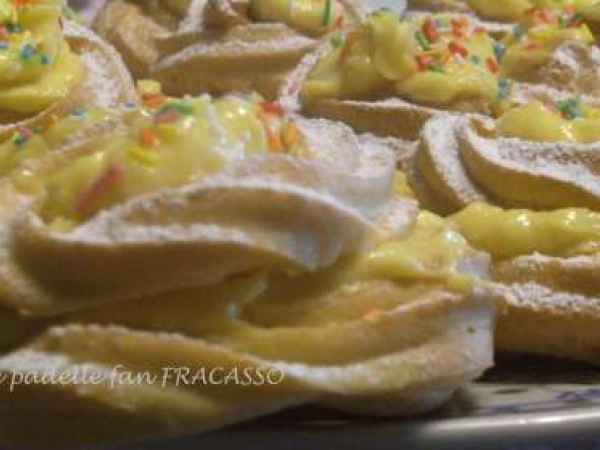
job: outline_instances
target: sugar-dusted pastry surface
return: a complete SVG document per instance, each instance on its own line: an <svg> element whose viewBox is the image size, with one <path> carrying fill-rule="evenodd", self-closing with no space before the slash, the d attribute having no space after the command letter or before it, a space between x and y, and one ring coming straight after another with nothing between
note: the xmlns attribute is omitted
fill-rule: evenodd
<svg viewBox="0 0 600 450"><path fill-rule="evenodd" d="M454 212L478 200L506 207L539 210L584 207L593 210L600 209L598 134L598 112L596 107L579 98L566 98L558 101L535 100L508 108L497 120L439 117L431 120L424 128L420 147L415 160L426 186L432 188L429 194L418 188L417 197L432 202L431 207L437 212Z"/></svg>

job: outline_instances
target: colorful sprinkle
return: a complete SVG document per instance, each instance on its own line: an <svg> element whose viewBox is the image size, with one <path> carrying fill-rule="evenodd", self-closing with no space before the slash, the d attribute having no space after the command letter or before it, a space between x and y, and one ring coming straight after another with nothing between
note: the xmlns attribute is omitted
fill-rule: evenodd
<svg viewBox="0 0 600 450"><path fill-rule="evenodd" d="M154 118L154 122L158 124L163 123L171 123L177 121L181 115L191 115L194 113L194 109L191 105L181 102L171 102L164 106L155 114Z"/></svg>
<svg viewBox="0 0 600 450"><path fill-rule="evenodd" d="M22 33L23 31L22 27L18 24L11 22L9 22L4 25L4 26L9 33L12 34Z"/></svg>
<svg viewBox="0 0 600 450"><path fill-rule="evenodd" d="M490 57L489 56L486 60L486 65L488 69L491 73L496 74L499 72L499 67L497 62L494 58Z"/></svg>
<svg viewBox="0 0 600 450"><path fill-rule="evenodd" d="M504 56L506 49L506 47L502 44L498 42L494 42L494 52L497 62L501 62Z"/></svg>
<svg viewBox="0 0 600 450"><path fill-rule="evenodd" d="M513 28L512 35L516 40L519 40L524 36L525 32L522 26L518 25Z"/></svg>
<svg viewBox="0 0 600 450"><path fill-rule="evenodd" d="M573 120L584 115L581 106L581 102L579 98L567 99L569 100L559 101L556 106L563 116L565 118L569 120Z"/></svg>
<svg viewBox="0 0 600 450"><path fill-rule="evenodd" d="M279 116L283 115L284 112L280 104L276 102L261 102L260 106L265 113Z"/></svg>
<svg viewBox="0 0 600 450"><path fill-rule="evenodd" d="M431 17L428 17L424 22L422 27L422 31L424 35L428 40L430 42L435 43L439 38L439 34L436 27L435 23Z"/></svg>
<svg viewBox="0 0 600 450"><path fill-rule="evenodd" d="M325 4L325 8L323 16L322 25L324 26L328 26L331 20L332 10L332 0L326 0Z"/></svg>
<svg viewBox="0 0 600 450"><path fill-rule="evenodd" d="M415 31L415 38L417 41L419 45L423 50L428 51L431 49L429 42L426 37L421 31L417 31L416 33Z"/></svg>
<svg viewBox="0 0 600 450"><path fill-rule="evenodd" d="M421 54L416 56L417 64L420 70L423 71L428 70L429 66L433 63L433 59L432 57L428 55Z"/></svg>
<svg viewBox="0 0 600 450"><path fill-rule="evenodd" d="M71 112L71 116L80 118L85 116L87 112L84 108L76 108Z"/></svg>
<svg viewBox="0 0 600 450"><path fill-rule="evenodd" d="M75 212L80 216L84 217L95 211L104 195L113 189L125 176L125 170L123 166L119 164L113 164L107 168L105 172L95 181L91 185L87 190L83 192L77 201L75 207Z"/></svg>
<svg viewBox="0 0 600 450"><path fill-rule="evenodd" d="M175 109L168 109L159 111L154 117L154 124L163 124L176 122L179 119L180 115Z"/></svg>
<svg viewBox="0 0 600 450"><path fill-rule="evenodd" d="M171 102L162 108L162 110L171 109L175 110L179 113L183 115L190 115L194 114L194 107L191 105L187 103L181 102Z"/></svg>
<svg viewBox="0 0 600 450"><path fill-rule="evenodd" d="M360 37L360 32L352 32L347 35L346 39L345 44L340 55L340 62L343 64L350 54L355 44L359 41Z"/></svg>
<svg viewBox="0 0 600 450"><path fill-rule="evenodd" d="M301 138L301 134L299 130L296 125L292 122L287 122L282 129L281 135L282 141L286 148L290 149L296 146L300 142Z"/></svg>
<svg viewBox="0 0 600 450"><path fill-rule="evenodd" d="M438 63L434 63L436 64L430 64L428 68L430 71L440 73L445 73L444 67L440 64Z"/></svg>
<svg viewBox="0 0 600 450"><path fill-rule="evenodd" d="M509 80L505 79L500 79L498 82L498 100L502 101L509 97L511 89L511 84Z"/></svg>
<svg viewBox="0 0 600 450"><path fill-rule="evenodd" d="M13 142L17 147L21 147L25 145L33 135L33 133L29 128L23 127L19 127L15 133L13 137Z"/></svg>
<svg viewBox="0 0 600 450"><path fill-rule="evenodd" d="M142 101L145 106L151 108L155 108L159 107L165 103L168 98L162 94L158 93L144 93L142 96Z"/></svg>
<svg viewBox="0 0 600 450"><path fill-rule="evenodd" d="M139 133L139 143L145 147L151 147L151 148L159 146L161 141L158 135L154 131L149 128L142 128Z"/></svg>
<svg viewBox="0 0 600 450"><path fill-rule="evenodd" d="M343 37L338 34L337 34L333 36L332 36L330 41L332 46L335 48L338 48L342 46L344 42L344 41Z"/></svg>
<svg viewBox="0 0 600 450"><path fill-rule="evenodd" d="M469 52L465 47L454 41L451 41L448 45L448 49L452 55L458 55L464 58L468 58Z"/></svg>
<svg viewBox="0 0 600 450"><path fill-rule="evenodd" d="M37 50L35 48L32 44L27 43L21 48L20 55L21 59L26 60L30 60L35 54Z"/></svg>

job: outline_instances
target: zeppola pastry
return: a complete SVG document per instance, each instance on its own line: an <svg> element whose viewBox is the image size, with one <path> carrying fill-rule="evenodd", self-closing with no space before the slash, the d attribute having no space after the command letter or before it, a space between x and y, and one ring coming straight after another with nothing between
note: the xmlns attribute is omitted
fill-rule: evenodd
<svg viewBox="0 0 600 450"><path fill-rule="evenodd" d="M543 355L587 361L596 365L600 363L598 350L600 315L600 283L597 275L600 270L600 213L584 208L566 208L548 211L533 211L529 209L506 210L481 203L474 203L451 218L472 246L491 254L494 262L492 272L496 292L501 300L499 320L495 335L495 348L505 351Z"/></svg>
<svg viewBox="0 0 600 450"><path fill-rule="evenodd" d="M0 86L0 141L10 138L19 139L19 134L29 135L33 130L47 125L55 119L81 106L113 106L119 103L135 100L135 93L131 79L120 58L114 50L91 32L74 22L61 18L63 2L56 0L47 0L36 2L16 2L0 0Z"/></svg>
<svg viewBox="0 0 600 450"><path fill-rule="evenodd" d="M97 18L94 27L122 53L128 66L137 78L151 77L161 82L166 93L173 95L196 94L204 92L222 93L234 90L254 89L270 99L275 97L282 83L304 55L314 49L321 37L358 21L361 16L361 8L351 0L325 0L321 1L287 0L208 0L151 2L128 0L113 0L108 2Z"/></svg>
<svg viewBox="0 0 600 450"><path fill-rule="evenodd" d="M410 165L409 179L421 204L439 213L457 213L449 219L458 225L458 229L473 246L492 255L494 262L492 274L504 301L495 343L499 349L574 358L598 363L597 342L600 337L596 332L600 315L600 289L596 275L600 267L600 212L600 184L600 152L598 148L600 137L600 111L575 98L554 103L535 100L508 110L497 121L442 115L425 124L418 149Z"/></svg>
<svg viewBox="0 0 600 450"><path fill-rule="evenodd" d="M295 77L291 78L292 86L300 81L299 101L303 110L311 115L344 121L360 131L415 140L423 124L439 111L450 110L465 113L491 114L500 109L508 93L508 85L500 76L500 68L494 40L488 33L465 16L427 16L403 20L387 10L372 13L363 24L349 32L340 40L330 40L321 51L305 60ZM294 100L283 97L283 101L294 106Z"/></svg>
<svg viewBox="0 0 600 450"><path fill-rule="evenodd" d="M0 407L5 418L0 425L0 444L44 449L152 436L166 436L212 429L304 403L318 403L345 411L383 415L404 415L427 411L443 403L459 385L480 375L491 363L495 306L484 280L488 275L489 257L471 248L447 221L429 212L420 212L396 171L391 149L356 135L342 124L286 116L277 105L247 94L179 99L164 97L154 82L141 84L143 107L115 110L121 125L110 134L85 136L61 150L48 148L14 166L0 181L0 235L3 239L0 268L0 301L6 310L19 311L22 323L36 329L34 340L9 335L11 352L0 359ZM247 384L183 383L166 369L170 367L239 372ZM86 368L102 380L95 384L55 383L15 386L13 373L33 373L40 378L77 373ZM30 434L27 418L41 409L48 407L47 419ZM148 377L155 382L128 383L125 374ZM252 377L271 375L270 384ZM76 431L72 427L73 414L78 417ZM111 426L97 427L100 420Z"/></svg>

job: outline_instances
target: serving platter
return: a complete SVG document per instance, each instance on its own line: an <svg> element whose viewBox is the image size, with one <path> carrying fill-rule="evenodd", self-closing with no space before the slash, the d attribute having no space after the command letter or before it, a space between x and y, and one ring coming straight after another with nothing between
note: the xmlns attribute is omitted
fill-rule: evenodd
<svg viewBox="0 0 600 450"><path fill-rule="evenodd" d="M500 356L494 369L490 370L481 380L466 387L455 395L451 402L438 412L424 417L403 420L351 417L322 409L304 408L255 421L221 431L175 440L148 442L120 447L104 447L98 450L161 450L197 449L294 450L397 450L406 449L451 450L600 450L600 370L591 366L559 360L521 356Z"/></svg>
<svg viewBox="0 0 600 450"><path fill-rule="evenodd" d="M600 369L587 365L552 359L501 355L495 366L482 379L463 388L442 410L424 417L405 419L391 419L351 417L332 411L307 407L287 412L216 432L173 440L145 442L123 446L103 446L96 450L181 450L185 449L304 450L397 450L406 449L453 450L600 450ZM72 6L79 11L86 20L90 21L104 0L71 0ZM399 12L405 8L405 0L365 0L370 8L388 7Z"/></svg>

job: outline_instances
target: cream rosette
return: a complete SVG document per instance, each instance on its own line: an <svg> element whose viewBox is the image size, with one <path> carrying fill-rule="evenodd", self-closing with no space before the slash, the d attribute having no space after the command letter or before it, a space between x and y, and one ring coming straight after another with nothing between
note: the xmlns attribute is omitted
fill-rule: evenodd
<svg viewBox="0 0 600 450"><path fill-rule="evenodd" d="M158 149L142 158L137 144L126 152L118 134L95 136L23 163L1 181L1 299L6 308L29 314L18 319L11 312L0 316L7 324L19 323L18 335L5 337L13 352L0 359L2 411L10 411L0 429L0 443L49 449L205 431L302 404L317 403L345 411L381 415L404 415L425 412L442 404L460 385L476 377L492 364L492 333L495 311L489 292L478 280L487 276L488 256L473 249L442 218L418 210L414 200L395 194L395 158L390 149L369 138L358 137L343 124L281 116L274 105L231 96L216 100L205 97L193 100L163 100L163 105L141 115L125 112L123 136L135 136ZM99 382L38 383L16 387L15 374L68 377L88 369ZM228 380L181 382L168 367L233 376ZM204 157L192 180L162 169L177 160L178 173L192 165L193 148ZM99 160L106 162L82 194L70 195ZM157 179L119 159L124 155L135 157L135 163L153 164ZM31 434L29 420L44 404L46 421ZM25 325L36 338L23 342ZM127 374L148 381L128 384ZM36 182L22 183L24 169ZM145 100L155 105L155 97L144 95ZM169 148L169 141L188 148ZM209 171L214 155L220 162ZM125 184L134 176L137 184Z"/></svg>

